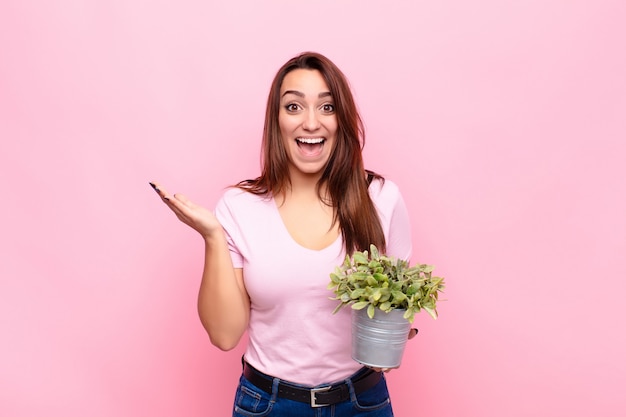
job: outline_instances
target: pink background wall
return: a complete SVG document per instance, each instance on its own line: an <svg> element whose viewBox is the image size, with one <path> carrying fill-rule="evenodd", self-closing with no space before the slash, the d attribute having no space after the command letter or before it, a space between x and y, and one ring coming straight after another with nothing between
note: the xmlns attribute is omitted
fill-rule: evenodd
<svg viewBox="0 0 626 417"><path fill-rule="evenodd" d="M264 104L272 76L283 62L302 50L317 50L334 59L350 78L368 129L366 164L400 184L413 217L414 261L433 263L449 283L438 321L419 316L420 335L409 344L402 368L389 374L397 416L621 416L626 414L626 379L623 294L626 274L626 5L622 0L426 1L363 2L359 1L66 1L4 0L0 4L0 383L0 415L10 417L59 416L229 416L242 348L224 354L211 346L196 316L195 301L201 267L202 241L162 206L147 183L155 179L211 208L226 185L257 174Z"/></svg>

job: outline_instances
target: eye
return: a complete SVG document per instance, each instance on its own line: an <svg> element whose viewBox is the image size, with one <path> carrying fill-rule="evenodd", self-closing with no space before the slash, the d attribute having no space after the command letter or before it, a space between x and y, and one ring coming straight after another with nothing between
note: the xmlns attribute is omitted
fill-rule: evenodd
<svg viewBox="0 0 626 417"><path fill-rule="evenodd" d="M322 111L325 113L334 113L335 109L335 106L332 104L324 104L322 107Z"/></svg>
<svg viewBox="0 0 626 417"><path fill-rule="evenodd" d="M298 104L294 103L290 103L286 105L285 104L285 109L289 112L297 112L300 108L300 106Z"/></svg>

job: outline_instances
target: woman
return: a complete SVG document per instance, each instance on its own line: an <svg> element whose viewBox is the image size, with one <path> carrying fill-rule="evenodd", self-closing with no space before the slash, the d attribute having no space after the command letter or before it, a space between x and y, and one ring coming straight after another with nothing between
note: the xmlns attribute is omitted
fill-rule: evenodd
<svg viewBox="0 0 626 417"><path fill-rule="evenodd" d="M249 341L244 357L244 368L236 394L233 416L331 416L393 416L383 372L363 367L351 359L350 309L343 309L334 317L332 312L336 304L327 288L330 272L355 250L363 250L374 244L391 256L408 259L412 251L408 214L400 193L393 183L364 168L362 158L363 126L345 76L328 58L316 53L304 53L288 61L275 76L268 98L263 139L263 163L261 175L256 179L243 181L225 192L213 214L179 194L170 195L158 185L151 184L178 218L201 234L205 241L205 263L198 300L200 318L213 344L224 351L234 348L247 329Z"/></svg>

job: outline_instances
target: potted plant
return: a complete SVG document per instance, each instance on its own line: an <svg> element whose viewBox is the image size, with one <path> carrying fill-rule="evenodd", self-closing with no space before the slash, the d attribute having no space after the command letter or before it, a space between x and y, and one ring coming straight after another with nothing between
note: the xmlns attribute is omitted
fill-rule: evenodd
<svg viewBox="0 0 626 417"><path fill-rule="evenodd" d="M335 293L334 299L340 302L333 313L348 305L352 306L352 357L362 364L374 367L391 368L399 366L414 315L424 308L435 320L438 314L436 307L439 295L444 287L444 278L432 276L433 266L424 264L409 265L407 261L380 254L376 246L370 245L370 251L354 252L352 256L347 255L343 264L337 267L330 275L331 281L327 287Z"/></svg>

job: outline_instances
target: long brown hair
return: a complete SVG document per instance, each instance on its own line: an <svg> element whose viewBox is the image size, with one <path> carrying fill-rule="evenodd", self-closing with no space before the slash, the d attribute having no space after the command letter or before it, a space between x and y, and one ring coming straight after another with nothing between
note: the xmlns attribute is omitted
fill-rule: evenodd
<svg viewBox="0 0 626 417"><path fill-rule="evenodd" d="M338 221L343 238L346 252L350 253L355 250L369 250L370 244L374 244L384 253L386 244L382 226L375 207L368 192L369 185L374 178L384 181L381 176L364 168L362 150L365 140L363 123L356 107L347 79L337 66L323 55L311 52L305 52L291 59L280 68L272 83L267 103L262 148L262 174L256 179L242 181L236 186L257 195L278 195L287 189L290 183L289 170L289 160L281 137L278 119L280 100L280 90L283 80L288 73L296 69L310 69L319 71L327 84L334 101L338 127L335 145L317 186L322 200L321 188L325 183L330 199L329 203L335 210L334 221Z"/></svg>

